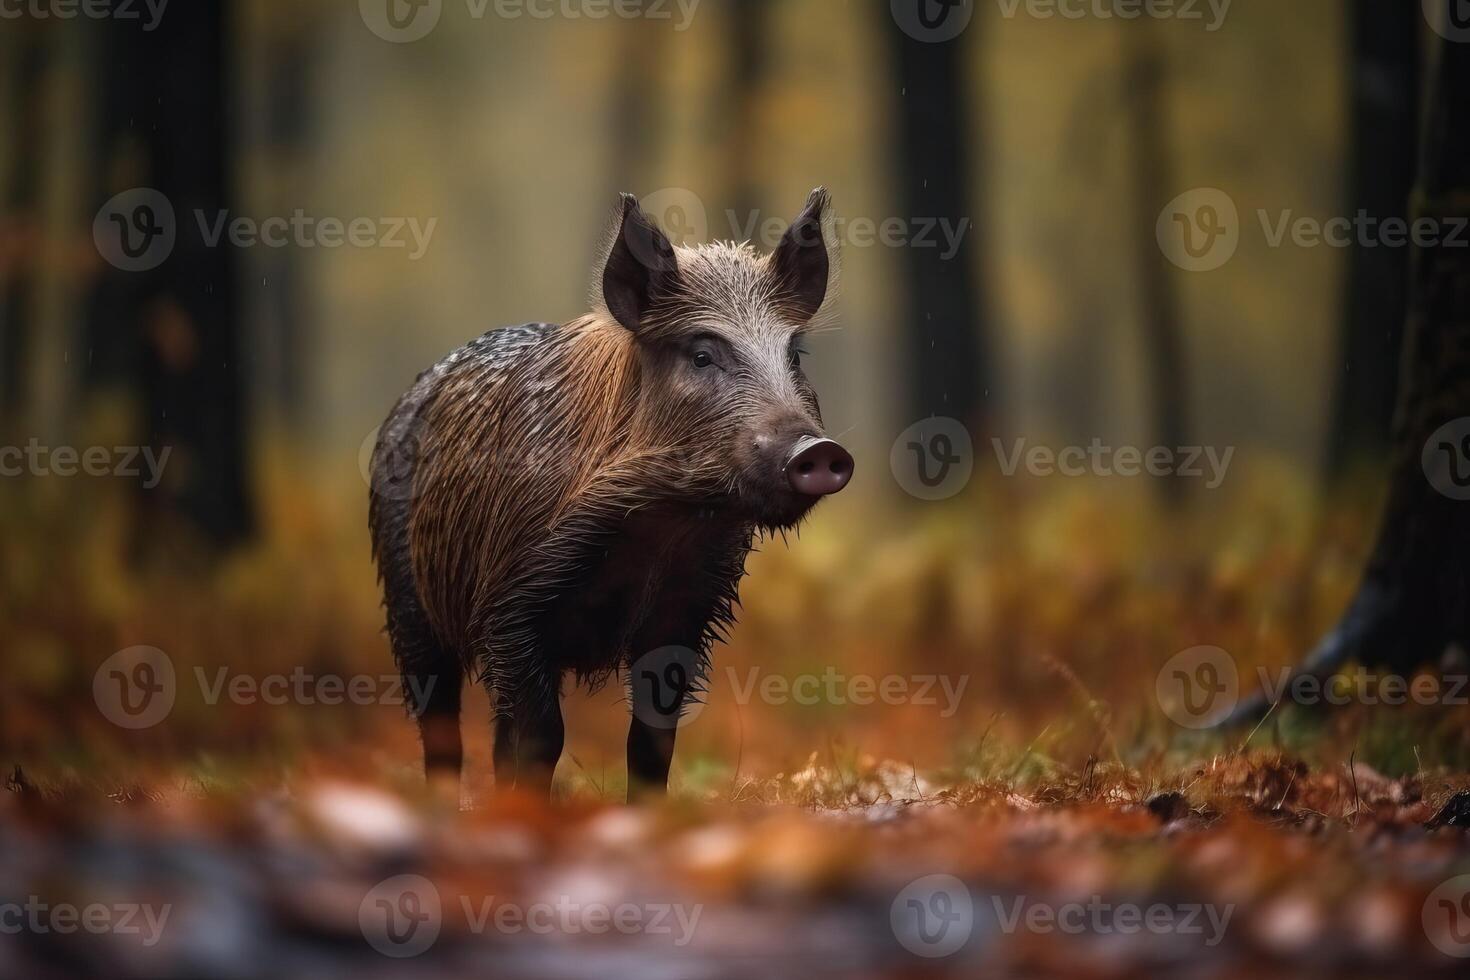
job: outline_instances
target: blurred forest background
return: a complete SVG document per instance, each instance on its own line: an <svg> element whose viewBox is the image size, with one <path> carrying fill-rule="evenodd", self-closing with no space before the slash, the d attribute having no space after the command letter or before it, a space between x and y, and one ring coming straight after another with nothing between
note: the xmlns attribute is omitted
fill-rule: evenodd
<svg viewBox="0 0 1470 980"><path fill-rule="evenodd" d="M1470 456L1470 251L1386 242L1383 219L1470 219L1470 30L1462 0L1225 0L1148 4L1074 0L160 0L112 4L0 0L0 974L5 976L1006 976L1459 976L1470 949L1470 704L1283 706L1254 730L1200 731L1164 690L1233 666L1246 695L1264 670L1312 659L1324 674L1353 658L1421 678L1469 628L1470 477L1420 464L1425 448ZM624 692L568 692L557 806L493 792L488 699L469 689L461 810L425 793L416 731L399 700L366 533L367 460L379 422L416 373L489 327L580 315L617 192L634 191L674 238L755 238L766 249L819 183L840 214L842 288L805 361L831 431L854 453L855 479L793 535L753 554L731 643L716 650L707 701L680 725L668 806L624 807ZM628 899L707 913L685 947L647 928L607 936L497 929L473 909L600 908ZM1196 477L1061 475L1007 462L1024 447L1206 450L1223 469ZM1115 915L1066 936L993 914L1014 899L1042 912L1114 902ZM174 914L152 937L89 923L124 901ZM1214 937L1154 925L1153 912L1207 908L1230 919ZM1292 235L1292 222L1356 218L1374 221L1336 245ZM1148 931L1120 927L1147 904Z"/></svg>
<svg viewBox="0 0 1470 980"><path fill-rule="evenodd" d="M739 796L746 779L799 772L814 752L838 769L874 758L1010 779L1110 759L1147 767L1191 745L1152 700L1158 666L1187 646L1217 644L1245 665L1292 663L1342 611L1368 550L1383 486L1410 249L1272 246L1255 214L1406 216L1415 163L1421 4L1367 0L1235 0L1221 22L1201 3L1202 20L1038 17L979 1L957 39L934 45L900 30L888 4L821 0L706 0L663 17L508 17L449 0L424 38L393 44L371 28L368 0L174 0L152 32L128 22L22 17L0 25L0 443L173 447L163 481L25 476L0 480L1 761L62 780L123 780L166 758L203 782L299 765L308 746L326 749L311 762L413 778L418 756L401 708L291 710L204 702L190 689L164 725L125 733L96 715L92 674L115 651L141 643L167 651L183 678L197 665L260 674L303 665L319 675L391 672L365 530L365 456L377 423L417 372L487 327L582 313L600 234L620 189L702 207L709 237L742 238L751 218L789 220L811 186L827 185L844 219L969 222L957 249L886 246L854 231L843 244L839 329L814 336L808 364L829 424L859 461L852 488L820 509L789 549L777 541L752 560L741 624L717 660L710 706L680 737L675 787ZM992 442L1234 448L1225 481L1004 476ZM831 666L847 674L968 677L957 712L942 716L928 705L736 704L726 671L819 675ZM1310 723L1304 750L1364 758L1395 772L1458 760L1469 746L1462 715L1428 708L1416 722L1353 711ZM410 247L203 247L193 209L244 215L434 222L421 257ZM973 439L976 476L959 496L930 502L906 493L888 463L899 433L933 414L960 419ZM1239 208L1239 249L1220 269L1189 273L1168 262L1154 235L1161 210L1192 188L1221 188ZM177 211L178 245L157 270L125 272L101 256L92 229L106 201L139 186L160 190ZM624 711L612 690L568 714L572 755L562 781L616 795ZM468 729L472 792L488 789L488 726ZM1312 741L1322 724L1354 733L1345 741Z"/></svg>

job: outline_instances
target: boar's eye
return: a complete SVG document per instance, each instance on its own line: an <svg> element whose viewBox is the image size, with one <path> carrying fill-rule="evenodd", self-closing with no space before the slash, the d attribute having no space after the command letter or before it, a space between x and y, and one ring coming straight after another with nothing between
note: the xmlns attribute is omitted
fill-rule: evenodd
<svg viewBox="0 0 1470 980"><path fill-rule="evenodd" d="M688 355L693 366L698 369L713 367L719 368L723 366L720 354L720 342L710 334L702 334L695 337L688 350Z"/></svg>
<svg viewBox="0 0 1470 980"><path fill-rule="evenodd" d="M789 365L794 370L800 370L802 364L801 359L803 355L809 353L797 342L793 341L788 351Z"/></svg>

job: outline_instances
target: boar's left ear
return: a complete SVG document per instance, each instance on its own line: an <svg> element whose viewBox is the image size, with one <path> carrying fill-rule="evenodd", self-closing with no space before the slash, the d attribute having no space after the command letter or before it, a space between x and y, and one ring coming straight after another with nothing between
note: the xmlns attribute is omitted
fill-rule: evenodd
<svg viewBox="0 0 1470 980"><path fill-rule="evenodd" d="M659 297L670 292L678 276L678 266L671 243L642 210L636 197L625 193L622 197L617 229L609 250L601 281L602 297L610 313L623 326L635 332L644 324L649 309Z"/></svg>
<svg viewBox="0 0 1470 980"><path fill-rule="evenodd" d="M825 188L819 187L811 192L803 209L787 230L772 255L771 265L779 298L798 321L805 322L811 319L821 306L827 292L830 261L822 227L831 201Z"/></svg>

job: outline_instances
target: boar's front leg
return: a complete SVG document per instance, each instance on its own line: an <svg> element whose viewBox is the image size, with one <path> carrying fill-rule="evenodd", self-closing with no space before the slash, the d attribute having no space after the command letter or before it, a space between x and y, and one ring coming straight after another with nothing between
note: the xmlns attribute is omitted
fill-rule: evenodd
<svg viewBox="0 0 1470 980"><path fill-rule="evenodd" d="M460 728L460 719L463 670L457 660L444 659L434 668L404 668L402 675L404 694L419 726L423 748L426 780L431 784L440 783L453 802L458 802L463 755Z"/></svg>
<svg viewBox="0 0 1470 980"><path fill-rule="evenodd" d="M497 788L515 788L549 800L553 774L563 749L565 732L560 703L559 685L540 685L528 690L522 690L513 701L501 698L495 699L495 731L493 757Z"/></svg>
<svg viewBox="0 0 1470 980"><path fill-rule="evenodd" d="M679 646L663 646L644 654L630 664L628 675L631 718L627 744L628 796L630 802L665 796L678 726L687 700L694 686L699 656L690 648Z"/></svg>

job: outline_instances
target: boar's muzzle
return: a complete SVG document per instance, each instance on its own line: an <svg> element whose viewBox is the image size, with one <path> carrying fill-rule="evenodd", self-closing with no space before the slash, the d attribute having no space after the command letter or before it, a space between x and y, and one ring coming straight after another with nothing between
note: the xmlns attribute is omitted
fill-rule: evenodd
<svg viewBox="0 0 1470 980"><path fill-rule="evenodd" d="M852 457L844 448L832 439L806 436L797 443L785 467L785 472L792 489L801 494L811 496L823 496L837 493L845 487L852 475L854 464Z"/></svg>

